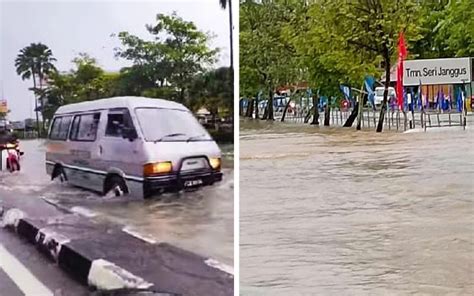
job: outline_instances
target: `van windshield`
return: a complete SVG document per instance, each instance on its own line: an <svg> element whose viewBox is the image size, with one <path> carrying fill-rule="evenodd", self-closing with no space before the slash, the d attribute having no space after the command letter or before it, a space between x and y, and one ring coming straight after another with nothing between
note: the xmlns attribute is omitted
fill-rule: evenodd
<svg viewBox="0 0 474 296"><path fill-rule="evenodd" d="M160 141L164 142L187 141L208 141L212 140L208 133L199 123L191 113L187 111L174 109L150 108L136 108L136 114L142 131L146 141Z"/></svg>

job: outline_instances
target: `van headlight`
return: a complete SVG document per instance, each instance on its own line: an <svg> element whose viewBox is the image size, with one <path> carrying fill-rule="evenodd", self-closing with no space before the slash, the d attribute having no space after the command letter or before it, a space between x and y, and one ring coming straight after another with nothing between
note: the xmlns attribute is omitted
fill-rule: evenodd
<svg viewBox="0 0 474 296"><path fill-rule="evenodd" d="M166 162L161 162L145 164L144 167L144 175L147 176L153 175L166 173L170 173L172 170L172 162L170 161L164 161Z"/></svg>
<svg viewBox="0 0 474 296"><path fill-rule="evenodd" d="M211 167L215 170L217 170L221 168L221 158L209 158L209 160Z"/></svg>

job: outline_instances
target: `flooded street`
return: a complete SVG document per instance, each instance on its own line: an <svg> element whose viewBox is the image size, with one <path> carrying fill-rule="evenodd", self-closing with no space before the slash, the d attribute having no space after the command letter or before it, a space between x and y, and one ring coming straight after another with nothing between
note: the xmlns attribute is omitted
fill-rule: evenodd
<svg viewBox="0 0 474 296"><path fill-rule="evenodd" d="M224 155L223 164L224 180L213 186L205 187L198 191L175 194L166 194L161 197L147 200L113 199L106 200L97 194L64 184L52 183L45 172L44 154L45 149L40 141L21 141L21 148L25 151L21 172L13 174L5 173L0 173L0 189L11 192L19 198L44 198L57 205L97 219L103 219L117 223L123 226L127 231L158 242L168 242L202 255L214 258L228 265L233 265L233 190L234 186L233 159L233 145L225 145L221 147Z"/></svg>
<svg viewBox="0 0 474 296"><path fill-rule="evenodd" d="M241 294L246 295L401 295L413 294L436 295L472 295L474 290L474 130L451 129L431 130L425 133L388 133L378 134L373 131L357 132L353 129L329 128L265 122L251 123L241 121L240 152L240 254Z"/></svg>

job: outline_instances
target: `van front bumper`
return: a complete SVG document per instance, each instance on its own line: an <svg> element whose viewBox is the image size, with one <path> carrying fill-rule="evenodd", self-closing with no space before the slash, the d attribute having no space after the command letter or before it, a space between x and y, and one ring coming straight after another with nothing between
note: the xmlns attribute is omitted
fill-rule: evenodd
<svg viewBox="0 0 474 296"><path fill-rule="evenodd" d="M160 176L148 177L144 179L143 187L145 195L149 195L161 191L177 191L188 188L187 184L188 182L199 183L198 185L194 186L189 186L189 188L211 185L217 182L222 181L223 173L219 171L198 171L196 172L189 172L177 174L172 174Z"/></svg>

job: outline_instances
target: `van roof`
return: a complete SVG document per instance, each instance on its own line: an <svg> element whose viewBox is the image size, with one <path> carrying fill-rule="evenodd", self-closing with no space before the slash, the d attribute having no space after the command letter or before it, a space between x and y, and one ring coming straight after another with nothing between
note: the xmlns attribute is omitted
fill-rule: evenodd
<svg viewBox="0 0 474 296"><path fill-rule="evenodd" d="M133 109L139 107L149 107L170 109L189 110L181 104L172 101L161 99L141 97L130 96L122 97L115 97L83 102L61 106L56 112L56 114L64 114L69 113L82 112L94 110L99 110L115 108L128 108Z"/></svg>

